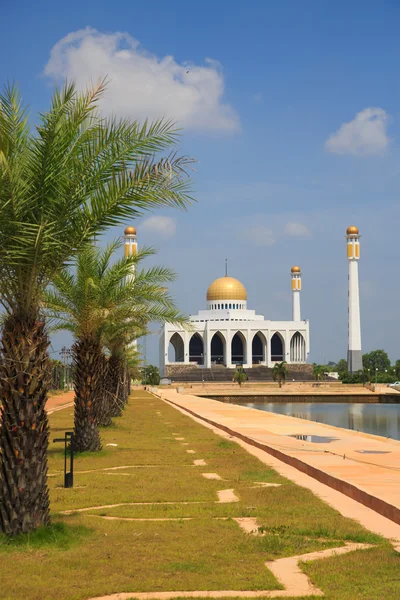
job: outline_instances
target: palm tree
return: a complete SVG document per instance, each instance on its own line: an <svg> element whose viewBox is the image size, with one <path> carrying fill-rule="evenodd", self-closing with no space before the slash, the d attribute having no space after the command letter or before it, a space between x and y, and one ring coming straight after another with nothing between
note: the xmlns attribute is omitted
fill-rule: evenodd
<svg viewBox="0 0 400 600"><path fill-rule="evenodd" d="M171 122L157 121L152 124L102 119L96 110L105 86L103 82L80 94L69 84L54 94L49 112L41 113L35 133L30 131L26 112L15 87L8 87L0 97L0 301L5 314L0 342L0 374L2 403L0 445L0 530L8 534L28 532L49 522L49 500L47 482L48 421L45 409L50 381L48 348L49 339L41 306L42 291L65 264L97 234L157 206L185 207L190 200L188 186L187 169L191 160L173 154L161 159L154 157L175 145L178 136Z"/></svg>
<svg viewBox="0 0 400 600"><path fill-rule="evenodd" d="M100 419L103 425L110 424L110 397L114 396L115 403L122 397L122 406L126 398L125 348L143 329L143 325L151 320L157 320L181 323L186 321L165 291L161 291L160 285L175 279L174 272L159 266L139 273L132 279L132 270L146 257L155 252L150 248L143 248L135 255L111 262L114 252L122 246L118 240L102 250L92 245L87 246L77 257L75 269L64 268L54 278L54 287L43 294L50 317L58 319L57 329L66 329L72 332L76 340L72 348L74 365L75 402L74 419L75 449L79 451L97 451L101 446L98 424ZM117 378L118 391L105 389L105 380ZM111 351L111 356L107 363L104 351L104 343Z"/></svg>
<svg viewBox="0 0 400 600"><path fill-rule="evenodd" d="M233 381L238 383L240 387L246 380L247 382L248 377L243 368L244 367L238 367L234 375Z"/></svg>
<svg viewBox="0 0 400 600"><path fill-rule="evenodd" d="M104 342L109 354L103 396L103 425L112 417L121 416L124 406L127 401L129 395L130 373L133 368L137 368L140 362L140 354L134 344L137 339L143 335L147 334L146 330L137 327L135 323L128 320L118 324L113 323L105 329L104 336Z"/></svg>
<svg viewBox="0 0 400 600"><path fill-rule="evenodd" d="M275 363L275 364L272 370L273 379L274 381L278 381L280 389L282 386L282 382L285 382L288 374L287 366L286 368L287 363L288 362L284 361L279 363L279 362Z"/></svg>
<svg viewBox="0 0 400 600"><path fill-rule="evenodd" d="M155 386L160 384L160 375L158 367L157 367L153 365L147 365L145 368L145 383L146 383L152 386L154 385Z"/></svg>
<svg viewBox="0 0 400 600"><path fill-rule="evenodd" d="M313 371L314 378L318 381L319 381L323 378L324 374L324 367L321 365L314 364Z"/></svg>

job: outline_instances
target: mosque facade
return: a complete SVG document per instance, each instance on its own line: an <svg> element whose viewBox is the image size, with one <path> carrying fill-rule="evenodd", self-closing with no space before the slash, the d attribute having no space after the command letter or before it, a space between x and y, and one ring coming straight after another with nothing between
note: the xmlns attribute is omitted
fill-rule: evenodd
<svg viewBox="0 0 400 600"><path fill-rule="evenodd" d="M247 291L243 284L235 278L226 276L217 279L209 286L206 297L207 308L189 317L189 327L185 328L179 325L165 324L160 335L160 373L165 374L169 365L196 365L207 369L219 364L231 369L239 365L249 369L260 364L271 368L276 362L285 361L289 364L306 364L310 350L309 321L301 319L300 301L301 285L301 268L295 265L291 270L292 308L292 320L284 321L271 321L247 307Z"/></svg>

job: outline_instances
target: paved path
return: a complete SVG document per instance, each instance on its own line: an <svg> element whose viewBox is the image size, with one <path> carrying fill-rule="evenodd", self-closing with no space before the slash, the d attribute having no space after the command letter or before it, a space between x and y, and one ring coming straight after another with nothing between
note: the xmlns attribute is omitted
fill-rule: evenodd
<svg viewBox="0 0 400 600"><path fill-rule="evenodd" d="M190 411L196 416L268 452L273 456L361 503L400 525L400 442L288 416L264 412L249 408L184 394L179 394L174 390L161 390L162 398L172 402L186 411ZM316 436L337 438L332 442L314 443L304 440L294 439L291 435Z"/></svg>
<svg viewBox="0 0 400 600"><path fill-rule="evenodd" d="M51 395L46 404L47 414L51 414L57 410L59 410L68 406L72 406L75 394L74 391L70 391L62 393L52 396Z"/></svg>

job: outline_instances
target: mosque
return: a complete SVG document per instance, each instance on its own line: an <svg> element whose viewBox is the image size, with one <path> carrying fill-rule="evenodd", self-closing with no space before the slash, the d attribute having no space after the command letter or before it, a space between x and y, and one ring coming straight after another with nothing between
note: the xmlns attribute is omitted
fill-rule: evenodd
<svg viewBox="0 0 400 600"><path fill-rule="evenodd" d="M285 361L290 365L306 365L310 351L309 322L301 319L300 301L301 285L301 268L294 265L291 269L292 308L292 321L271 321L247 308L247 290L240 281L227 275L217 279L209 286L206 297L207 308L189 317L189 326L186 328L168 323L162 327L160 339L160 371L163 376L174 366L196 365L201 368L209 369L213 366L220 365L231 368L241 365L249 369L259 365L270 368L277 362ZM358 227L350 226L346 231L347 258L349 263L348 278L348 371L352 373L362 370L361 332L358 265L360 257L360 237ZM124 255L129 256L137 253L137 240L135 227L126 227L124 234ZM134 270L131 277L135 277Z"/></svg>
<svg viewBox="0 0 400 600"><path fill-rule="evenodd" d="M292 321L271 321L247 308L247 290L240 281L227 275L217 279L209 286L206 297L207 308L189 317L190 329L170 324L164 324L160 339L160 372L166 374L169 365L197 365L208 369L215 365L223 365L229 369L241 365L249 369L257 365L269 367L284 360L289 364L305 364L310 351L309 332L309 322L301 319L300 308L301 276L300 266L293 266L291 271L293 310Z"/></svg>

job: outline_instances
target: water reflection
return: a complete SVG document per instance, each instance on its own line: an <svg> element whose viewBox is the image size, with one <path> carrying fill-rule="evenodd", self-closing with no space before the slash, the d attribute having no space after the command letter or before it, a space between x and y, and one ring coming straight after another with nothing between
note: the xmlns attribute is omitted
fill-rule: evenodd
<svg viewBox="0 0 400 600"><path fill-rule="evenodd" d="M264 403L245 403L246 406L260 410L282 414L324 423L344 428L351 429L400 440L400 404L361 404L331 403L276 403L266 402Z"/></svg>

